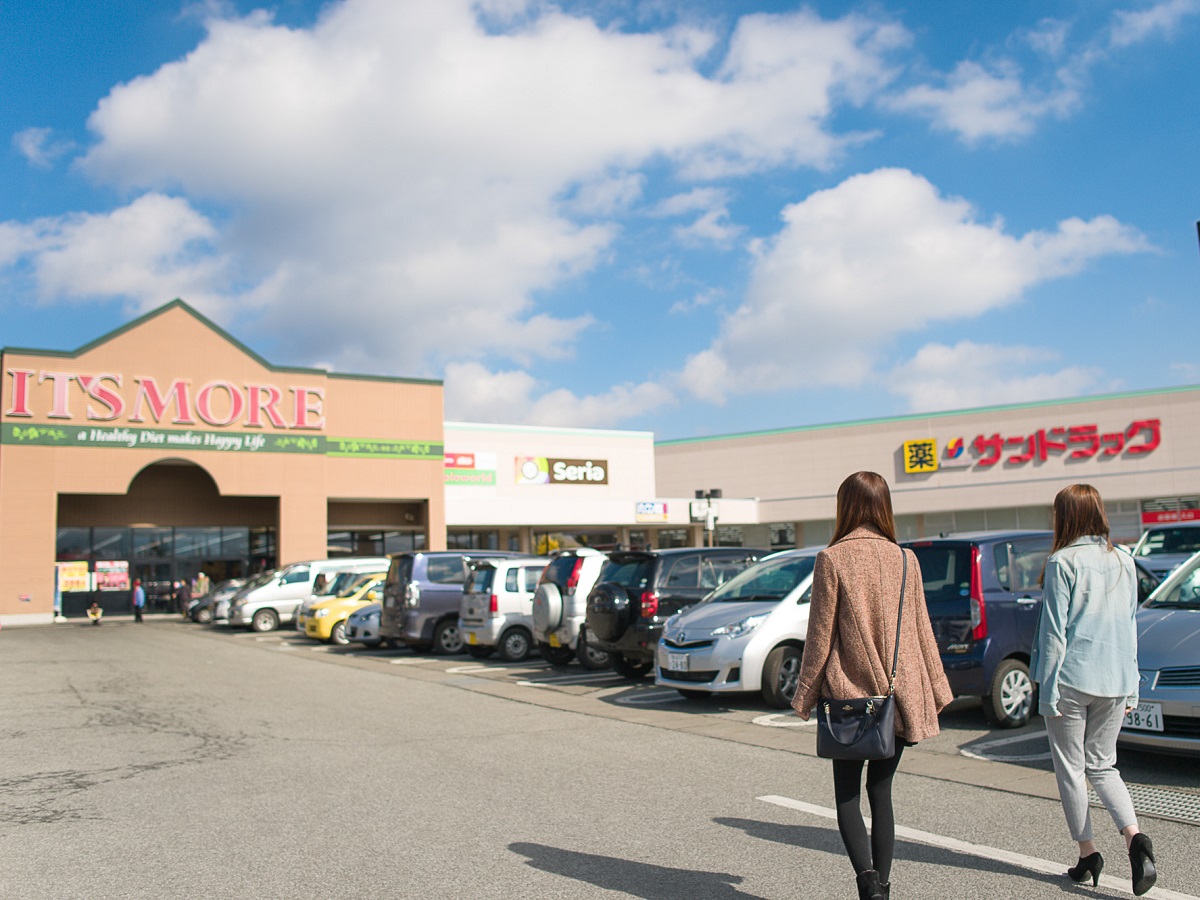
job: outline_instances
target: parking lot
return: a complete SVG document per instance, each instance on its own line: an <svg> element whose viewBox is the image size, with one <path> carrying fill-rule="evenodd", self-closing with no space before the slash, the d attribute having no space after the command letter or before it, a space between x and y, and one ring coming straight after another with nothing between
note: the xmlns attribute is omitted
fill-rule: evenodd
<svg viewBox="0 0 1200 900"><path fill-rule="evenodd" d="M288 630L267 634L209 629L165 618L137 626L125 621L5 630L0 634L4 760L0 823L7 850L0 866L0 897L586 897L703 898L850 897L855 890L833 819L828 763L815 758L812 727L763 705L759 697L689 700L651 683L534 660L517 664L318 644ZM1075 852L1064 825L1039 721L1015 731L989 731L976 702L963 700L942 713L943 734L906 752L896 790L898 841L893 897L1054 897L1081 891L1061 875ZM1148 897L1199 895L1200 781L1195 760L1122 752L1120 765L1161 860L1159 886ZM1098 810L1098 839L1108 863L1098 896L1130 896L1120 842Z"/></svg>

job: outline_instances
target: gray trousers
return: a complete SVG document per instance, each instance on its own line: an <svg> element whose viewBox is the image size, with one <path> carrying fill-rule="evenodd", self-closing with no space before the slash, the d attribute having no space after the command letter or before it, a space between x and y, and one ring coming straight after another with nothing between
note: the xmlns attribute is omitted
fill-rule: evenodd
<svg viewBox="0 0 1200 900"><path fill-rule="evenodd" d="M1077 841L1092 841L1093 834L1087 789L1089 781L1119 830L1138 823L1128 790L1116 768L1116 741L1124 716L1125 698L1098 697L1083 693L1064 685L1060 687L1059 717L1045 718L1052 759L1064 812L1072 838Z"/></svg>

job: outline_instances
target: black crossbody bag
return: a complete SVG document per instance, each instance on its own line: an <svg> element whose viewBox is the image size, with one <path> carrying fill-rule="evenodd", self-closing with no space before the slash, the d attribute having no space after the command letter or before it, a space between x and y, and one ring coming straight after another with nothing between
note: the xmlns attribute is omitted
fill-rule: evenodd
<svg viewBox="0 0 1200 900"><path fill-rule="evenodd" d="M907 554L902 550L903 563L902 578L893 661L887 696L850 699L822 699L818 702L817 717L817 755L823 759L872 760L891 758L895 752L895 719L894 686L900 642L900 631L907 575Z"/></svg>

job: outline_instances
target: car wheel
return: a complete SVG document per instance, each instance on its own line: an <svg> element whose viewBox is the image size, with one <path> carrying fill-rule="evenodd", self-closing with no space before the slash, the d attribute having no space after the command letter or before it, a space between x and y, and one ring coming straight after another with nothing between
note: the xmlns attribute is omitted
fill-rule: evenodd
<svg viewBox="0 0 1200 900"><path fill-rule="evenodd" d="M686 699L691 700L696 700L705 699L710 696L710 692L701 690L676 688L679 694Z"/></svg>
<svg viewBox="0 0 1200 900"><path fill-rule="evenodd" d="M469 656L474 659L485 659L491 656L495 648L489 646L479 645L474 645L466 644L465 649Z"/></svg>
<svg viewBox="0 0 1200 900"><path fill-rule="evenodd" d="M349 644L350 642L345 633L345 621L343 620L335 624L331 630L330 639L330 643L343 646Z"/></svg>
<svg viewBox="0 0 1200 900"><path fill-rule="evenodd" d="M276 612L270 609L261 609L254 614L251 621L251 628L257 632L269 632L275 630L279 627L279 618Z"/></svg>
<svg viewBox="0 0 1200 900"><path fill-rule="evenodd" d="M532 649L532 643L530 635L522 628L516 627L510 629L502 634L498 646L500 658L508 662L520 662L528 657Z"/></svg>
<svg viewBox="0 0 1200 900"><path fill-rule="evenodd" d="M213 618L213 614L211 608L206 608L198 611L193 619L200 624L210 624Z"/></svg>
<svg viewBox="0 0 1200 900"><path fill-rule="evenodd" d="M774 648L765 661L762 674L762 696L769 706L782 709L790 707L797 688L802 654L802 650L793 646L785 645Z"/></svg>
<svg viewBox="0 0 1200 900"><path fill-rule="evenodd" d="M591 670L599 670L610 668L610 654L593 646L588 640L587 628L581 628L577 644L576 657L584 669Z"/></svg>
<svg viewBox="0 0 1200 900"><path fill-rule="evenodd" d="M1023 726L1030 720L1033 710L1035 690L1027 665L1020 660L1010 658L1001 662L993 675L990 692L982 698L985 717L993 725L1003 728L1015 728Z"/></svg>
<svg viewBox="0 0 1200 900"><path fill-rule="evenodd" d="M625 678L631 680L639 680L644 678L652 671L653 665L652 660L633 660L622 654L612 653L610 657L610 663L613 670Z"/></svg>
<svg viewBox="0 0 1200 900"><path fill-rule="evenodd" d="M545 642L539 642L538 647L540 653L545 660L554 666L566 666L574 659L575 653L571 648L563 646L553 647L549 644Z"/></svg>
<svg viewBox="0 0 1200 900"><path fill-rule="evenodd" d="M434 631L433 640L433 651L442 655L452 655L461 652L464 646L464 642L456 621L449 619L438 624Z"/></svg>

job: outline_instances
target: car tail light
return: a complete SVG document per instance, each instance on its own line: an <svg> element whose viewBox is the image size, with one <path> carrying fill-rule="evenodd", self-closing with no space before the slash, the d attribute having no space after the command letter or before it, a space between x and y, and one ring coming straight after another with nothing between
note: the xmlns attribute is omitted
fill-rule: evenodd
<svg viewBox="0 0 1200 900"><path fill-rule="evenodd" d="M498 595L494 593L490 595L489 606L489 614L494 615L498 614Z"/></svg>
<svg viewBox="0 0 1200 900"><path fill-rule="evenodd" d="M657 614L659 603L659 595L656 591L648 590L642 593L640 599L641 608L640 613L642 618L651 618Z"/></svg>
<svg viewBox="0 0 1200 900"><path fill-rule="evenodd" d="M985 603L982 584L982 550L978 547L972 547L972 552L970 576L970 611L973 640L982 640L987 637L987 620Z"/></svg>
<svg viewBox="0 0 1200 900"><path fill-rule="evenodd" d="M581 558L576 558L572 569L566 583L567 592L572 592L577 588L584 560Z"/></svg>

